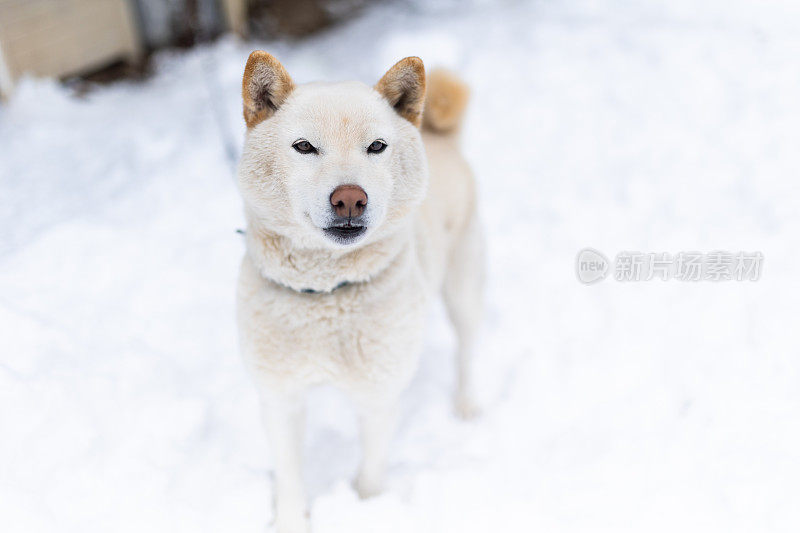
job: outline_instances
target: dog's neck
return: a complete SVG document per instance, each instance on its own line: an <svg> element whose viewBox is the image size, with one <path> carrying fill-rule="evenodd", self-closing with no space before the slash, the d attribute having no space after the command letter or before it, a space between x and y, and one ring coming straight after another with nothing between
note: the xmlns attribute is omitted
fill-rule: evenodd
<svg viewBox="0 0 800 533"><path fill-rule="evenodd" d="M340 287L349 284L368 282L389 267L392 262L405 250L409 248L411 241L411 231L401 231L353 250L330 250L302 248L295 246L288 238L263 228L250 219L246 233L247 253L260 273L266 280L299 292L310 293L329 293Z"/></svg>

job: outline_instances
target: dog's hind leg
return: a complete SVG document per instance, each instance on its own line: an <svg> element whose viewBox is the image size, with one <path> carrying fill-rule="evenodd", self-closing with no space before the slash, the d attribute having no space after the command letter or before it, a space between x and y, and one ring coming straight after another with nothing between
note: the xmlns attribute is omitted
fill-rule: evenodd
<svg viewBox="0 0 800 533"><path fill-rule="evenodd" d="M445 274L443 289L444 302L457 336L457 378L454 405L457 415L465 419L474 418L479 412L474 393L472 363L475 339L483 315L485 270L484 261L484 241L476 213L473 212L469 222L453 246Z"/></svg>
<svg viewBox="0 0 800 533"><path fill-rule="evenodd" d="M272 450L274 465L274 486L275 524L278 533L307 533L309 529L306 506L306 499L302 476L303 433L305 413L304 399L301 392L287 393L263 392L261 396L262 415Z"/></svg>

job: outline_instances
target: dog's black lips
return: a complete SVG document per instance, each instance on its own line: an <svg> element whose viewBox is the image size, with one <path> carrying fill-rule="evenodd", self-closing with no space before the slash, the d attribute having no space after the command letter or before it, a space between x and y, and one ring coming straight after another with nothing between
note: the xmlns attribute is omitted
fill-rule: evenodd
<svg viewBox="0 0 800 533"><path fill-rule="evenodd" d="M342 244L346 244L352 242L360 236L366 231L367 227L362 225L357 225L347 224L343 225L331 226L324 229L325 233L334 240Z"/></svg>

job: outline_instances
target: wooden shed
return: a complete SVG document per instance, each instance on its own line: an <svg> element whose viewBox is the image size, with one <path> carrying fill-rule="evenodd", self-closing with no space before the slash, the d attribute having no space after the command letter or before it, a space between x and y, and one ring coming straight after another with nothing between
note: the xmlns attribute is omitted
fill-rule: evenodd
<svg viewBox="0 0 800 533"><path fill-rule="evenodd" d="M23 74L57 77L84 72L119 59L137 59L142 52L135 20L135 14L128 0L0 0L0 89L5 96L9 95L16 80Z"/></svg>
<svg viewBox="0 0 800 533"><path fill-rule="evenodd" d="M120 60L138 61L146 48L150 48L170 45L168 37L162 42L152 42L151 37L156 21L163 23L163 18L170 15L157 13L151 0L0 0L0 96L9 96L18 77L26 74L45 77L62 77L90 72ZM192 5L206 8L211 18L218 17L216 32L230 30L244 33L246 6L245 0L191 0ZM174 12L182 9L181 1L162 3Z"/></svg>

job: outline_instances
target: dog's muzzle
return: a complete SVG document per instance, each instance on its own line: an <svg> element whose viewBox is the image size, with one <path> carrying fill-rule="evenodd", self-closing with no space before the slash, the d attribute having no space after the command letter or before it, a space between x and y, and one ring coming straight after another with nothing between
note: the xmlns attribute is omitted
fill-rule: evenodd
<svg viewBox="0 0 800 533"><path fill-rule="evenodd" d="M367 207L368 197L364 189L357 185L350 184L337 187L330 196L330 202L334 217L331 224L324 229L325 234L339 244L350 244L354 242L366 232L367 228L363 215Z"/></svg>

